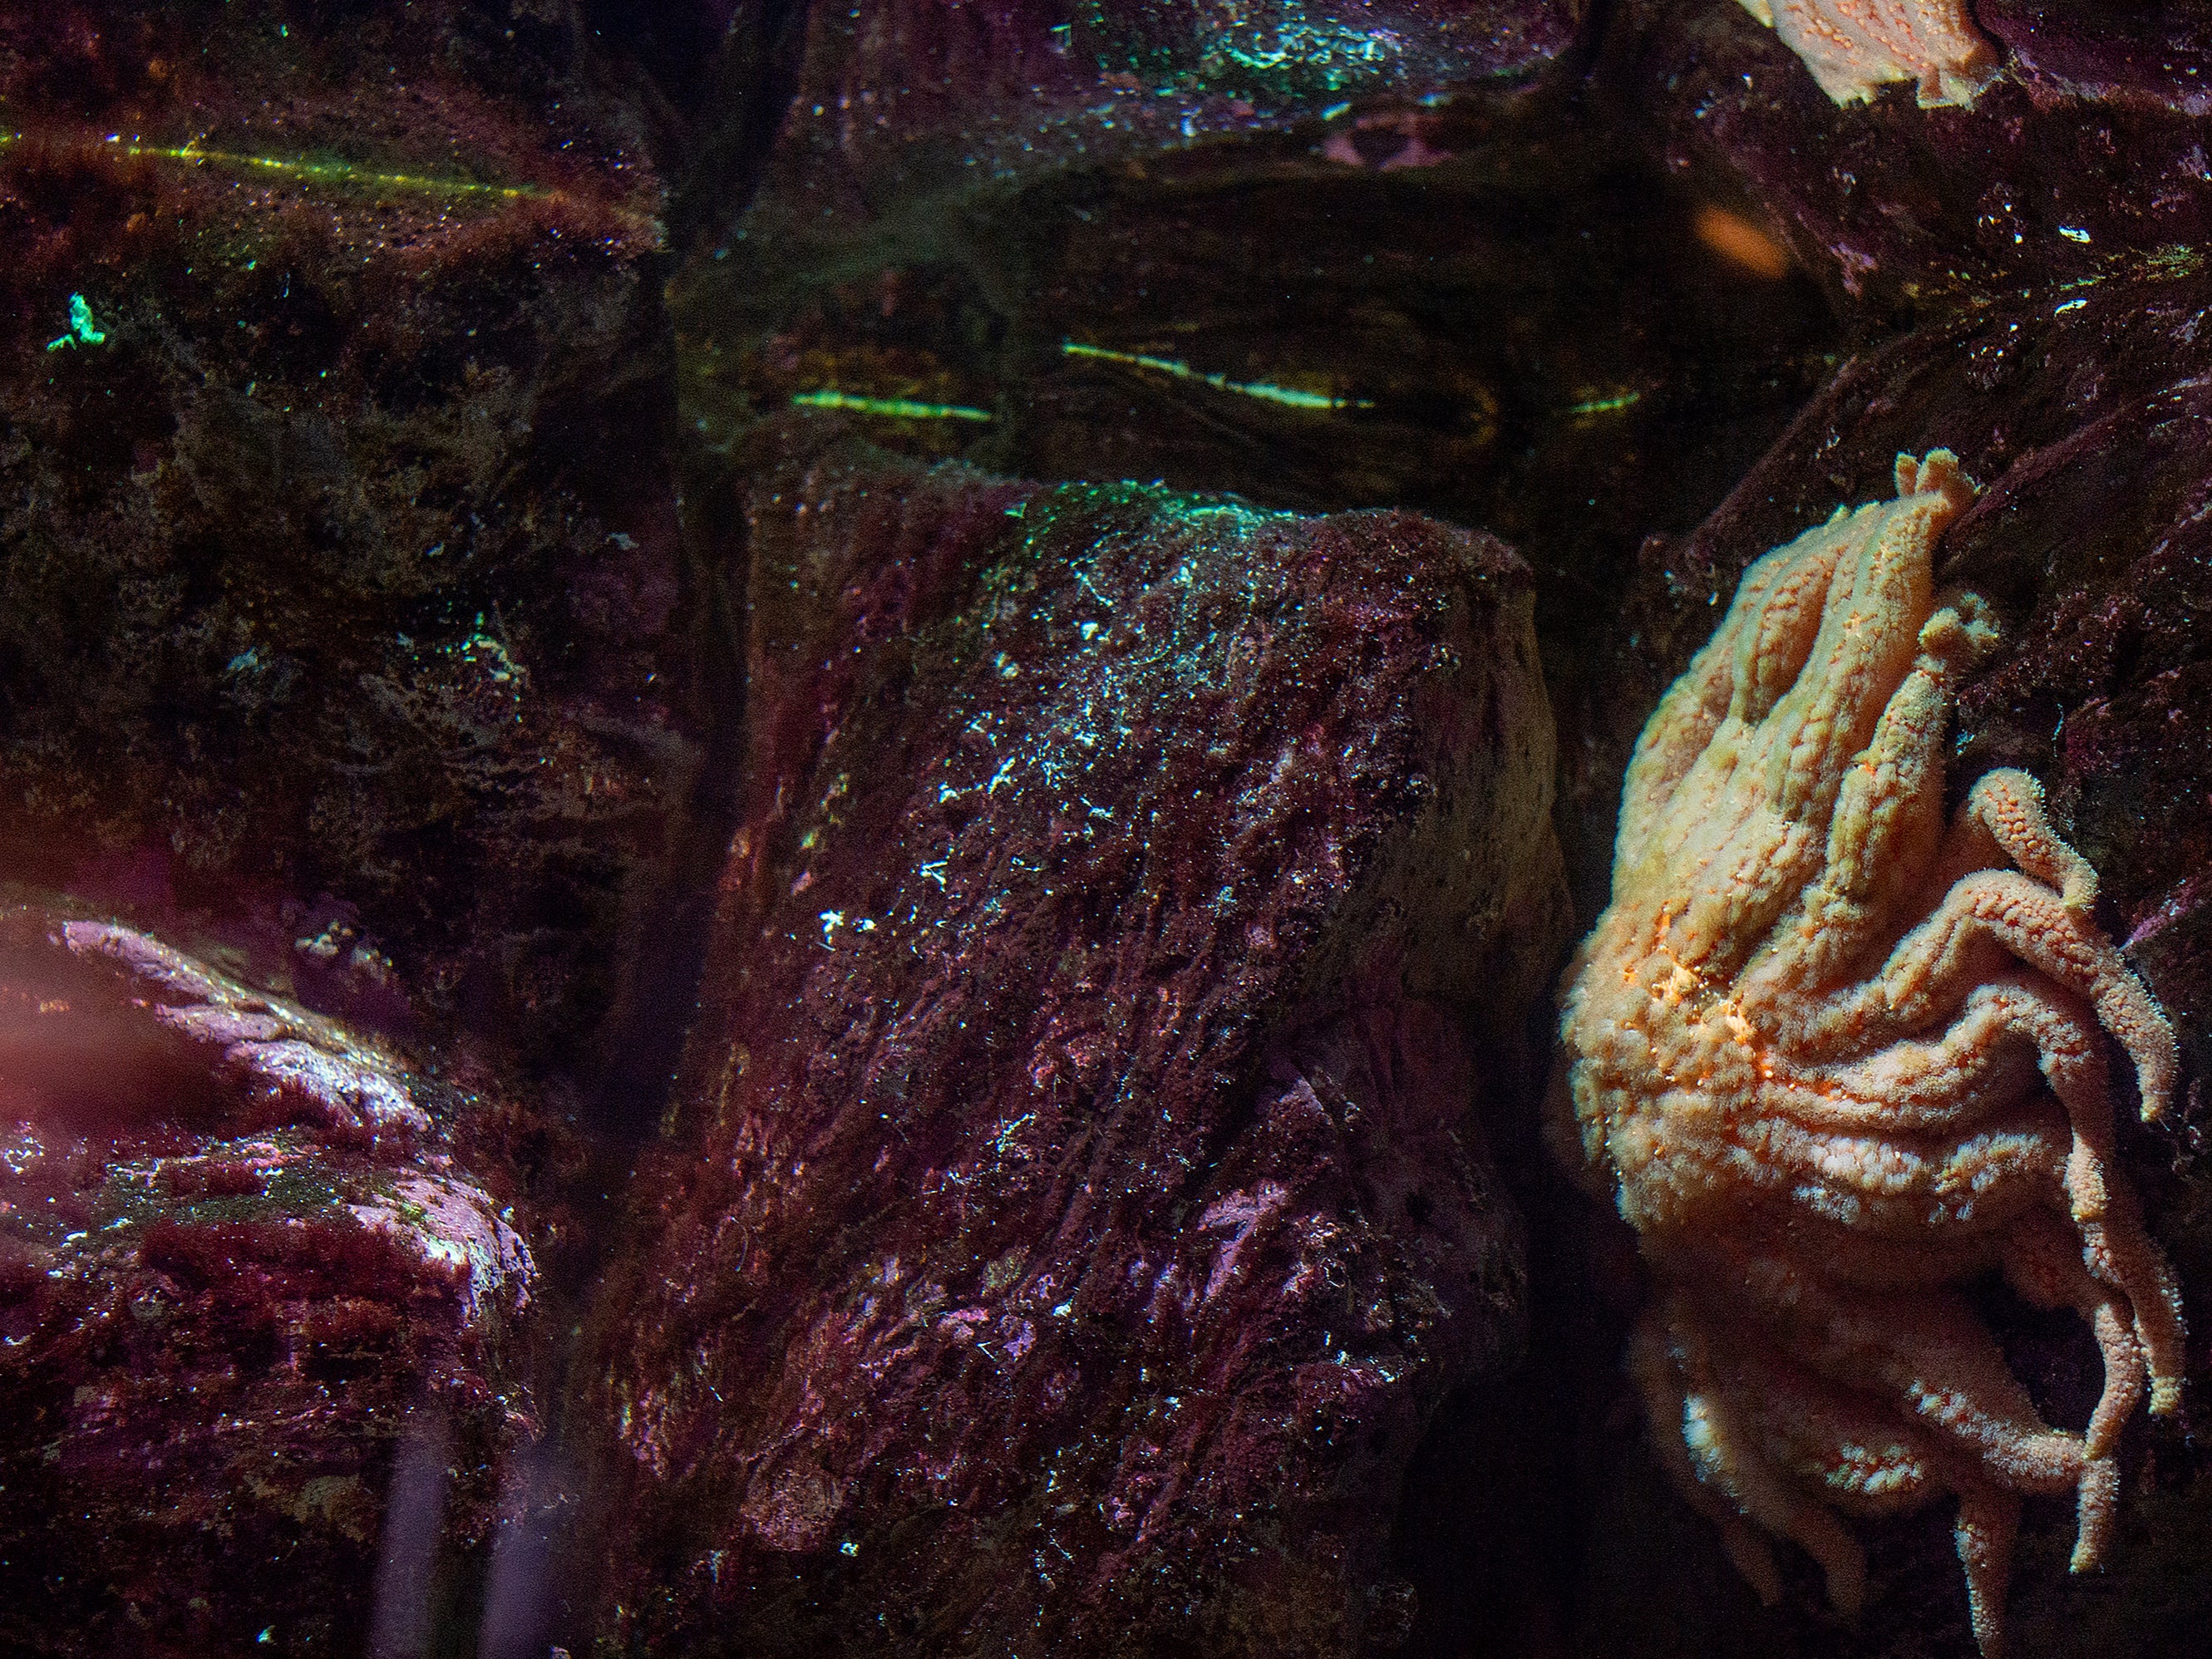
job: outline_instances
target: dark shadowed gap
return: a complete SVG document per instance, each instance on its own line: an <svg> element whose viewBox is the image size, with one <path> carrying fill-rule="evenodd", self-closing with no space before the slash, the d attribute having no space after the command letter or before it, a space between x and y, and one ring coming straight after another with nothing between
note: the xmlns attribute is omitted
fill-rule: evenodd
<svg viewBox="0 0 2212 1659"><path fill-rule="evenodd" d="M690 167L672 194L666 214L669 246L681 256L701 238L719 234L748 206L763 174L787 109L796 93L804 57L810 10L805 0L738 0L708 74L707 107L720 112L720 120L700 135Z"/></svg>
<svg viewBox="0 0 2212 1659"><path fill-rule="evenodd" d="M605 1065L586 1107L586 1127L628 1144L649 1137L659 1123L690 1019L714 915L718 875L738 816L744 733L744 627L740 593L748 562L742 493L735 478L688 440L681 464L681 532L693 712L705 737L686 799L672 819L669 849L653 890L640 909L627 971L606 1024Z"/></svg>

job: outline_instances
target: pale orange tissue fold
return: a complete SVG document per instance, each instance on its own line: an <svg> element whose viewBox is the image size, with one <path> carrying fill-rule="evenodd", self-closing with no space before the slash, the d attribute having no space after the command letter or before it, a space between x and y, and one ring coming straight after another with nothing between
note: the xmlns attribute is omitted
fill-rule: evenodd
<svg viewBox="0 0 2212 1659"><path fill-rule="evenodd" d="M1740 0L1747 12L1774 30L1805 64L1824 92L1838 106L1870 100L1880 85L1898 81L1915 82L1920 107L1969 106L1999 72L1999 53L1975 22L1966 0Z"/></svg>
<svg viewBox="0 0 2212 1659"><path fill-rule="evenodd" d="M1822 1565L1835 1604L1855 1611L1864 1593L1862 1549L1837 1516L1904 1510L1952 1492L1973 1628L1985 1656L2001 1650L2004 1588L2022 1493L2077 1494L2076 1571L2097 1565L2111 1538L2118 1498L2116 1437L2147 1391L2154 1413L2178 1408L2183 1364L2180 1297L2116 1161L2106 1034L2133 1060L2144 1118L2162 1115L2175 1088L2175 1039L2162 1011L2093 919L2096 874L2051 826L2035 780L2009 769L1985 775L1945 825L1946 730L1959 677L1994 639L1979 599L1934 592L1935 546L1975 493L1954 455L1898 458L1895 499L1837 515L1751 566L1720 629L1662 699L1639 739L1624 785L1611 902L1568 971L1562 1009L1566 1063L1553 1132L1562 1155L1611 1193L1639 1237L1656 1286L1628 1356L1663 1462L1762 1595L1780 1593L1768 1534L1795 1540ZM2081 1431L2045 1424L1958 1286L1993 1267L2031 1304L2075 1309L2095 1333L2106 1372L2100 1402Z"/></svg>

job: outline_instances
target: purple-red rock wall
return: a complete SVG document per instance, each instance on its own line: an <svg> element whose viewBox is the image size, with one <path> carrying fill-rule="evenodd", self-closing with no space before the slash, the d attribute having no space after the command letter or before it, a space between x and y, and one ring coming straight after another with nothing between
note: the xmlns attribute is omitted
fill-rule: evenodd
<svg viewBox="0 0 2212 1659"><path fill-rule="evenodd" d="M1603 38L1592 89L1625 128L1645 130L1674 176L1738 200L1846 306L1885 317L2022 287L2106 281L2203 246L2212 230L2203 124L2209 59L2201 23L2179 9L2129 9L1998 0L1972 9L2002 53L2002 74L1968 108L1919 109L1909 86L1887 89L1867 105L1838 108L1778 36L1731 0L1632 0Z"/></svg>
<svg viewBox="0 0 2212 1659"><path fill-rule="evenodd" d="M906 1651L1350 1653L1402 1613L1382 1580L1392 1501L1413 1441L1445 1390L1510 1361L1522 1313L1519 1225L1483 1151L1480 1110L1525 1059L1517 1021L1556 961L1565 926L1549 826L1550 728L1530 647L1526 573L1499 544L1402 514L1310 520L1131 486L1047 488L915 468L841 446L758 480L752 497L754 749L672 1146L640 1170L637 1238L601 1314L605 1377L630 1474L610 1634L632 1651L833 1652L889 1634Z"/></svg>
<svg viewBox="0 0 2212 1659"><path fill-rule="evenodd" d="M373 1623L391 1635L420 1628L459 1591L453 1565L492 1541L506 1503L499 1463L546 1428L522 1358L538 1278L522 1172L483 1153L489 1122L517 1109L432 1078L386 1048L128 927L13 904L0 913L0 1397L8 1401L0 1471L0 1649L45 1655L356 1652ZM386 1503L392 1468L416 1446L435 1446L420 1504ZM379 1570L392 1562L416 1568L404 1583ZM424 1650L394 1642L390 1659Z"/></svg>
<svg viewBox="0 0 2212 1659"><path fill-rule="evenodd" d="M11 133L0 155L0 798L9 878L66 887L148 920L264 911L304 940L340 919L349 939L390 958L422 1011L545 1064L600 1016L625 915L664 858L664 820L687 788L700 722L689 703L674 490L672 369L657 278L660 185L635 114L598 84L587 29L560 9L428 1L311 18L284 4L15 7L0 20L0 85Z"/></svg>
<svg viewBox="0 0 2212 1659"><path fill-rule="evenodd" d="M808 8L792 95L746 236L849 238L868 227L913 234L933 203L1016 190L1069 168L1145 165L1200 144L1274 133L1358 99L1413 101L1471 85L1511 83L1540 73L1574 39L1575 9L1553 0L1535 3L1269 0L1234 7L1177 3L1067 6L1030 0L984 6L949 0L872 0L860 6Z"/></svg>

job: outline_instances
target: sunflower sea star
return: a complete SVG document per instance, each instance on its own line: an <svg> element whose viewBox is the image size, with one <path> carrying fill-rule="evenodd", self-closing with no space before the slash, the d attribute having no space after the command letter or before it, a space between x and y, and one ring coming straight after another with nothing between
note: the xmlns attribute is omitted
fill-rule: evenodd
<svg viewBox="0 0 2212 1659"><path fill-rule="evenodd" d="M1966 0L1741 0L1747 11L1778 33L1836 105L1869 100L1881 84L1903 80L1915 82L1920 107L1969 106L1998 73L1998 53L1976 24Z"/></svg>
<svg viewBox="0 0 2212 1659"><path fill-rule="evenodd" d="M1975 490L1946 450L1896 465L1897 499L1837 515L1750 568L1721 627L1662 700L1641 736L1624 786L1611 902L1569 970L1562 1023L1568 1063L1552 1130L1571 1162L1614 1191L1657 1282L1628 1359L1676 1485L1720 1526L1730 1558L1770 1601L1781 1584L1762 1529L1796 1540L1821 1565L1835 1605L1854 1612L1864 1596L1863 1552L1832 1510L1890 1514L1953 1492L1973 1630L1985 1656L2000 1650L2004 1583L2022 1492L2077 1492L2076 1571L2099 1564L2117 1506L2116 1437L2148 1386L2154 1413L2179 1405L2183 1328L2179 1292L2116 1163L2105 1033L2133 1059L2146 1120L2166 1110L2177 1072L2173 1036L2161 1010L2092 919L2096 874L2050 826L2034 780L2006 769L1979 779L1948 833L1942 822L1945 730L1958 677L1994 638L1979 599L1933 593L1933 548ZM2104 1357L2104 1391L2084 1432L2045 1425L1957 1285L1995 1267L2033 1304L2076 1309L2091 1324Z"/></svg>

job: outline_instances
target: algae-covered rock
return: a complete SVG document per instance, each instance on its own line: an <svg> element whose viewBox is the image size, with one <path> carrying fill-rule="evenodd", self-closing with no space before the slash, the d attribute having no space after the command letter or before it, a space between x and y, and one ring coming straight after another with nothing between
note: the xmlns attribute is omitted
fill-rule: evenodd
<svg viewBox="0 0 2212 1659"><path fill-rule="evenodd" d="M893 228L911 234L948 206L971 207L980 197L1008 197L1071 167L1145 167L1197 146L1278 131L1364 100L1414 103L1468 87L1523 82L1540 73L1574 40L1576 9L1556 0L1487 0L1446 8L1391 0L1264 0L1225 7L1116 0L1073 9L1029 0L982 9L950 0L872 0L860 6L810 9L767 46L791 78L779 86L771 75L726 87L726 118L779 125L753 204L740 193L752 180L709 177L696 187L721 192L726 209L750 209L742 234L782 241L860 238ZM759 106L780 93L788 100L781 109Z"/></svg>
<svg viewBox="0 0 2212 1659"><path fill-rule="evenodd" d="M889 462L844 448L763 478L751 494L753 739L747 788L669 1146L640 1171L636 1233L601 1307L601 1368L629 1471L609 1634L627 1651L817 1653L890 1637L908 1651L1352 1653L1404 1619L1382 1569L1390 1499L1425 1417L1449 1388L1510 1362L1522 1314L1519 1224L1484 1155L1479 1109L1525 1061L1516 1018L1556 959L1564 919L1548 825L1549 723L1529 647L1526 574L1500 544L1401 513L1309 519L1141 488L1021 485Z"/></svg>
<svg viewBox="0 0 2212 1659"><path fill-rule="evenodd" d="M453 1595L453 1564L490 1539L502 1508L499 1461L543 1431L522 1358L537 1274L519 1171L466 1152L473 1118L515 1109L439 1080L387 1047L135 930L68 911L16 904L0 915L0 1387L9 1404L0 1440L0 1547L12 1592L0 1604L0 1644L27 1653L350 1650L372 1620L428 1621L433 1597ZM443 1452L428 1508L386 1507L388 1478L404 1445L435 1439ZM421 1543L447 1563L403 1595L374 1594L379 1561Z"/></svg>
<svg viewBox="0 0 2212 1659"><path fill-rule="evenodd" d="M2204 188L2203 79L2212 70L2212 25L2198 8L2003 3L1972 8L1999 51L1997 76L1964 108L1922 109L1909 86L1887 87L1867 103L1838 107L1779 36L1731 0L1637 0L1622 9L1603 38L1590 88L1614 123L1659 147L1674 176L1732 192L1842 303L1880 319L1964 305L2026 287L2095 283L2202 246L2212 234L2212 198Z"/></svg>
<svg viewBox="0 0 2212 1659"><path fill-rule="evenodd" d="M625 910L657 872L665 814L687 787L696 732L681 691L671 363L655 271L660 189L635 112L598 87L586 28L563 9L468 3L353 6L314 23L281 4L16 8L0 25L0 810L12 874L149 912L319 901L392 960L422 1011L546 1060L568 1058L605 1006Z"/></svg>

